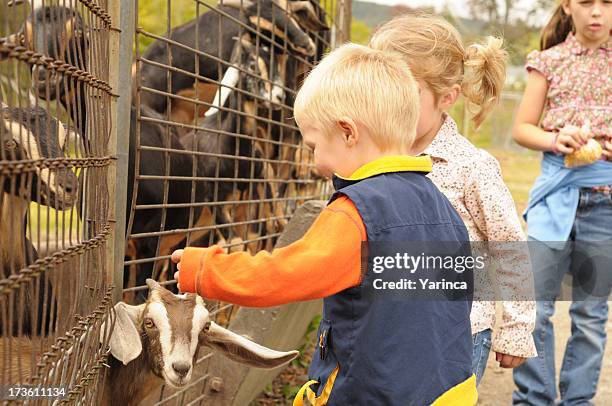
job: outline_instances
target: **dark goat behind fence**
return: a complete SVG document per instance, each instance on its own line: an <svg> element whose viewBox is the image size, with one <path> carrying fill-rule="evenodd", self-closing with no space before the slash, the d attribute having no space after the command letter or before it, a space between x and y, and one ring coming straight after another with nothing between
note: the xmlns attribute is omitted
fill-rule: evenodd
<svg viewBox="0 0 612 406"><path fill-rule="evenodd" d="M87 82L78 80L77 76L87 73L89 42L88 37L89 32L80 14L75 10L63 6L54 5L37 8L28 15L19 32L10 36L0 39L6 45L13 47L23 47L27 50L46 57L65 66L63 72L43 64L35 64L31 66L32 80L32 89L35 96L48 101L58 100L67 112L79 134L83 136L83 141L85 153L90 149L87 133L87 97L92 91L86 91Z"/></svg>
<svg viewBox="0 0 612 406"><path fill-rule="evenodd" d="M35 201L42 205L61 210L70 209L76 201L78 189L78 182L76 176L70 169L61 166L54 168L50 165L52 160L65 157L60 145L60 139L65 139L65 131L62 124L55 120L44 108L19 108L1 107L0 112L0 141L1 149L0 160L4 161L3 166L13 171L14 176L0 175L3 187L0 203L2 211L0 219L0 266L3 272L3 279L20 277L20 272L38 259L37 251L26 235L30 203ZM54 300L55 294L50 284L48 275L35 273L28 277L22 278L18 283L20 288L7 295L2 294L0 329L0 334L27 335L44 335L49 332L55 319L56 306ZM18 164L29 160L45 160L50 164L34 167L31 172L18 173Z"/></svg>
<svg viewBox="0 0 612 406"><path fill-rule="evenodd" d="M0 232L0 266L2 273L0 284L0 386L30 383L48 385L63 385L66 389L66 401L95 405L95 388L106 358L106 349L99 345L99 329L112 307L110 282L106 268L107 242L113 230L109 209L114 202L114 196L109 196L109 170L115 158L109 148L111 137L111 92L108 57L112 19L106 10L106 0L97 4L68 0L31 6L25 2L0 2L0 176L2 186Z"/></svg>
<svg viewBox="0 0 612 406"><path fill-rule="evenodd" d="M167 110L167 96L159 92L169 92L175 95L187 91L193 92L194 84L201 85L204 77L214 81L219 81L229 66L234 40L246 34L253 38L252 42L267 46L274 53L292 51L303 57L312 57L320 50L299 23L322 30L327 29L322 9L317 9L322 14L316 15L313 7L310 13L301 11L310 8L303 4L311 2L286 2L285 7L298 3L303 6L294 16L302 18L298 21L276 3L270 0L263 0L258 3L234 1L225 2L216 9L204 13L200 17L172 30L169 37L172 42L169 47L165 41L159 40L150 45L142 56L142 61L151 62L142 65L140 73L140 83L134 83L143 89L151 89L158 92L142 91L139 96L142 103L161 113ZM169 65L179 70L170 71L170 85L168 81L167 68L163 65ZM207 93L203 88L200 93L204 97ZM202 114L207 109L202 106ZM266 61L269 65L274 66L270 61Z"/></svg>

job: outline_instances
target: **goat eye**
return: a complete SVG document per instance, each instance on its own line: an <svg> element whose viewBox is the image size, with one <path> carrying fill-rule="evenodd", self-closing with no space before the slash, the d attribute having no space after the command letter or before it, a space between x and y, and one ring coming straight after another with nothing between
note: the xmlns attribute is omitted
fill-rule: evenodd
<svg viewBox="0 0 612 406"><path fill-rule="evenodd" d="M146 328L154 328L155 326L154 322L150 318L146 318L148 319L145 319L144 324Z"/></svg>

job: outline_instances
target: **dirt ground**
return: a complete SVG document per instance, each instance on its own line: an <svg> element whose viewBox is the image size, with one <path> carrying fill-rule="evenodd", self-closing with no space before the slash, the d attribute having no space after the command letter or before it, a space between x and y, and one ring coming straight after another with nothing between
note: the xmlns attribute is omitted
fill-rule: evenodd
<svg viewBox="0 0 612 406"><path fill-rule="evenodd" d="M479 387L479 396L480 400L478 405L483 406L489 406L510 405L512 393L514 386L511 370L501 368L496 364L494 352L489 359L487 370L483 379ZM610 337L604 358L604 364L601 373L598 389L598 393L594 401L597 406L612 405L612 320L607 323L608 338ZM565 301L557 303L555 315L553 317L553 321L555 328L556 352L556 361L557 369L559 369L562 362L565 344L570 334L571 322L568 314L570 302Z"/></svg>

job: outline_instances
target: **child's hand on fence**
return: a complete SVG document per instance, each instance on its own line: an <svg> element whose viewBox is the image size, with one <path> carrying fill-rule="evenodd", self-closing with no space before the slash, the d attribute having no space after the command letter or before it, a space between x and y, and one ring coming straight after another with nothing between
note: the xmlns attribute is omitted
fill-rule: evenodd
<svg viewBox="0 0 612 406"><path fill-rule="evenodd" d="M591 132L584 131L573 125L567 125L560 129L554 140L553 151L566 155L571 153L585 145L592 136Z"/></svg>
<svg viewBox="0 0 612 406"><path fill-rule="evenodd" d="M505 368L514 368L520 366L527 359L519 356L515 356L498 352L496 352L496 361L499 362L500 367Z"/></svg>
<svg viewBox="0 0 612 406"><path fill-rule="evenodd" d="M177 282L177 288L180 292L180 285L178 284L180 267L180 261L184 251L183 249L178 249L180 250L175 250L172 254L171 259L173 263L177 264L177 272L174 273L174 278Z"/></svg>

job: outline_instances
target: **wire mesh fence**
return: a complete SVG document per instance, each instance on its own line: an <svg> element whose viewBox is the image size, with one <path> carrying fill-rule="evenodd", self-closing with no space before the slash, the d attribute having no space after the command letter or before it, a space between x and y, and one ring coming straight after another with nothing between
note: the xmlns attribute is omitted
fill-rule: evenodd
<svg viewBox="0 0 612 406"><path fill-rule="evenodd" d="M302 143L292 115L293 101L304 74L327 51L348 38L347 25L350 20L350 2L316 1L227 0L220 3L196 0L138 0L136 6L135 59L132 80L132 111L134 148L129 151L134 173L128 176L128 196L132 196L128 225L126 258L124 272L124 300L140 304L146 297L145 279L152 277L174 290L173 269L168 259L175 248L221 244L228 252L270 250L297 206L307 200L328 196L328 186L315 171L311 154ZM206 400L212 374L208 366L213 355L204 353L198 361L197 372L189 386L179 391L166 387L150 396L149 401L159 404L194 404ZM228 326L236 310L232 305L209 301L208 306L217 323ZM156 17L150 16L152 6Z"/></svg>
<svg viewBox="0 0 612 406"><path fill-rule="evenodd" d="M100 343L102 325L108 317L112 299L104 270L106 242L111 232L108 214L107 171L113 160L107 147L111 132L109 110L112 93L108 83L109 67L107 56L111 23L104 0L97 2L72 0L39 4L35 8L24 2L3 0L0 4L0 181L3 188L0 195L0 267L3 273L0 285L0 385L29 384L61 387L61 402L92 402L96 396L99 381L107 355Z"/></svg>
<svg viewBox="0 0 612 406"><path fill-rule="evenodd" d="M350 22L350 1L258 1L140 0L135 3L117 0L48 0L31 4L21 0L0 0L0 184L0 232L0 389L17 383L62 387L61 403L100 404L109 370L108 338L114 324L112 305L118 298L112 284L120 286L125 303L140 304L147 298L146 278L153 278L175 292L169 255L176 247L220 244L230 251L271 249L297 206L309 199L327 197L328 186L315 171L310 152L302 144L291 112L296 91L307 70L328 50L347 39ZM205 386L214 371L208 370L212 354L201 353L191 383L179 391L163 387L150 395L148 403L190 404L206 401ZM126 18L135 17L134 52L131 81L116 83L126 62L118 59L119 10L133 8ZM218 324L228 325L236 309L227 303L206 303ZM130 112L117 111L117 94L125 95L131 93ZM114 270L114 257L124 258L123 263ZM28 403L52 402L38 397ZM127 192L119 186L127 181ZM120 35L131 38L132 31Z"/></svg>

